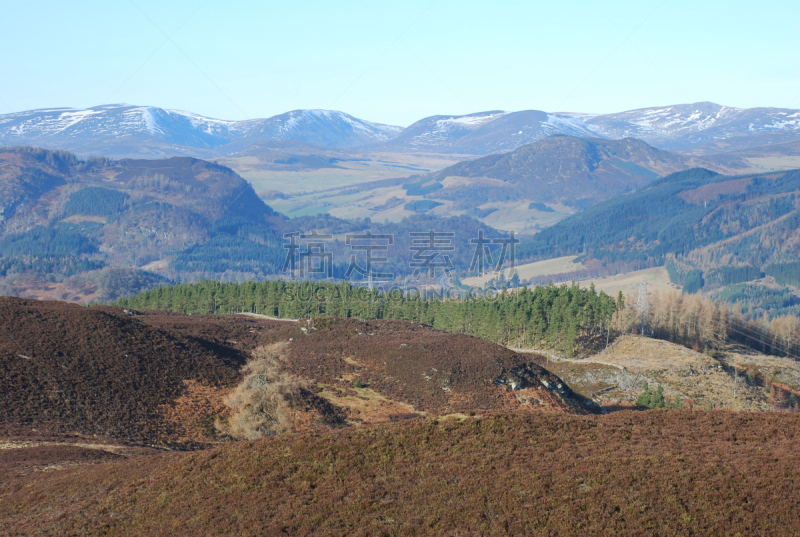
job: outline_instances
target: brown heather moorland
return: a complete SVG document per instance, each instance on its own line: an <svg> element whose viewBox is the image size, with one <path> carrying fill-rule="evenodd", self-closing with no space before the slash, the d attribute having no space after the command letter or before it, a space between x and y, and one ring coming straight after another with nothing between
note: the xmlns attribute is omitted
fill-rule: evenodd
<svg viewBox="0 0 800 537"><path fill-rule="evenodd" d="M392 320L359 321L350 319L316 318L303 321L297 330L300 334L289 347L288 362L292 372L304 378L308 378L346 390L356 380L385 396L433 416L474 411L496 411L541 410L584 414L598 412L600 408L571 390L562 380L534 362L530 355L519 354L493 343L473 336L448 333L415 323ZM515 383L516 390L510 390L511 383Z"/></svg>
<svg viewBox="0 0 800 537"><path fill-rule="evenodd" d="M413 322L319 318L288 322L241 315L192 315L76 305L0 297L0 535L493 535L497 534L594 535L787 535L800 528L800 484L799 414L682 410L594 414L599 409L548 371L544 357L518 353L472 336L445 333Z"/></svg>
<svg viewBox="0 0 800 537"><path fill-rule="evenodd" d="M590 416L544 413L499 414L447 420L418 420L367 427L327 429L230 444L209 450L151 456L36 475L24 481L14 479L0 488L0 530L9 534L110 535L518 535L788 535L800 528L800 482L799 415L784 413L753 414L718 411L655 410Z"/></svg>
<svg viewBox="0 0 800 537"><path fill-rule="evenodd" d="M204 386L220 390L234 387L240 379L239 368L246 362L250 329L265 332L282 327L281 323L238 318L228 320L225 333L242 340L242 344L234 345L221 340L220 330L213 336L214 323L198 328L188 318L178 325L170 315L136 316L127 314L120 308L87 308L71 304L2 297L0 301L0 435L11 437L71 436L109 439L128 444L155 444L186 448L211 439L202 432L209 429L208 424L196 424L189 430L166 415L170 407L183 395L201 395L193 386ZM202 421L212 419L211 432L213 436L213 401L206 401L193 418Z"/></svg>
<svg viewBox="0 0 800 537"><path fill-rule="evenodd" d="M90 438L115 443L191 449L223 441L231 430L226 421L242 411L267 416L253 426L268 435L277 430L266 422L282 421L281 430L302 430L310 427L390 421L398 416L442 415L457 412L533 409L582 413L598 412L599 408L570 390L561 380L525 357L487 341L465 335L449 334L409 322L323 319L284 322L240 315L186 315L154 311L136 312L114 307L85 307L64 303L4 297L0 299L0 438ZM254 365L275 346L283 350L254 370ZM383 410L364 412L365 400L375 407L378 399ZM243 389L244 379L262 395ZM288 416L273 416L278 410Z"/></svg>

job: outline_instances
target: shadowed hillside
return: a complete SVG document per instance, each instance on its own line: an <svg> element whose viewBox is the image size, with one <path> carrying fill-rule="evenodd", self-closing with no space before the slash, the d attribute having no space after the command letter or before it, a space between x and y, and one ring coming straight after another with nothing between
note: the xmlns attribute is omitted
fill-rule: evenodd
<svg viewBox="0 0 800 537"><path fill-rule="evenodd" d="M240 378L239 369L247 360L246 345L233 346L208 337L198 337L185 329L167 329L164 323L154 319L155 327L117 308L89 308L57 302L45 302L5 297L0 299L0 366L3 372L0 376L1 393L0 430L20 438L30 434L97 436L127 443L188 444L213 438L213 414L225 410L220 401L204 398L204 393L234 387ZM194 418L211 422L194 430L170 420L167 407L182 398L199 397ZM226 323L227 337L234 337L255 327L268 331L280 324L237 318Z"/></svg>
<svg viewBox="0 0 800 537"><path fill-rule="evenodd" d="M670 254L708 268L715 268L721 265L752 265L756 267L798 259L794 247L799 205L800 174L797 170L732 177L699 168L672 174L630 195L609 200L571 217L537 234L532 241L518 248L519 257L528 256L551 257L586 252L592 257L608 262L620 260L649 260L662 262Z"/></svg>

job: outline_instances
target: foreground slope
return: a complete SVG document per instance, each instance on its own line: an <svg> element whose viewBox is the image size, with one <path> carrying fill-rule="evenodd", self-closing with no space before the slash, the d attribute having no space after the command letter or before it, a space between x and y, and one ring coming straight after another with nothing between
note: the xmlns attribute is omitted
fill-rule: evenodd
<svg viewBox="0 0 800 537"><path fill-rule="evenodd" d="M491 416L442 421L432 420L278 437L257 442L244 442L203 452L164 455L38 475L0 487L0 529L10 533L168 535L176 533L253 535L278 534L428 535L432 534L671 535L777 535L794 533L800 522L796 504L800 495L800 451L796 448L800 416L787 414L737 414L726 412L653 411L593 417L540 414Z"/></svg>
<svg viewBox="0 0 800 537"><path fill-rule="evenodd" d="M116 308L86 308L70 304L3 297L0 301L0 409L0 432L17 438L60 436L101 437L123 443L185 445L213 438L213 415L225 410L219 398L203 397L235 386L240 378L239 369L247 360L246 346L220 345L210 333L201 338L188 329L165 329L163 318L169 315L154 316L149 324ZM256 327L269 330L281 324L238 318L227 322L226 331L231 337L243 337ZM196 408L190 413L195 420L210 421L196 430L170 418L169 410L182 398ZM214 332L213 325L207 324L204 330Z"/></svg>
<svg viewBox="0 0 800 537"><path fill-rule="evenodd" d="M498 345L466 335L449 334L413 323L397 321L360 321L331 318L290 322L239 315L215 316L133 311L109 307L94 307L2 297L0 307L0 436L18 439L102 438L107 443L193 448L232 438L252 438L281 432L384 422L395 420L480 411L593 413L600 410L527 356L521 356Z"/></svg>
<svg viewBox="0 0 800 537"><path fill-rule="evenodd" d="M572 392L566 384L530 359L491 342L471 336L447 333L414 323L393 320L359 321L342 319L318 318L307 320L300 328L302 335L289 347L288 360L294 374L345 390L349 385L341 380L356 379L385 396L408 405L419 412L434 415L486 410L541 410L585 414L599 411L599 407Z"/></svg>
<svg viewBox="0 0 800 537"><path fill-rule="evenodd" d="M550 370L566 381L576 391L601 402L605 405L624 405L633 406L648 384L653 391L660 385L670 402L679 402L688 408L720 408L739 411L762 412L778 410L796 412L798 408L790 403L790 398L800 396L800 361L746 351L743 347L729 344L715 351L699 352L678 344L662 340L632 335L622 335L606 349L583 360L541 362Z"/></svg>

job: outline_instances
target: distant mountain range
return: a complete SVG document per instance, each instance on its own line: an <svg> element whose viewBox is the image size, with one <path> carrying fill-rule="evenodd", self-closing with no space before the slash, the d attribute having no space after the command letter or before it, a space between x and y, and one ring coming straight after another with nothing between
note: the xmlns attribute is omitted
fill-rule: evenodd
<svg viewBox="0 0 800 537"><path fill-rule="evenodd" d="M418 121L404 130L394 139L384 144L386 148L401 151L451 152L469 154L485 154L512 149L538 141L554 134L611 139L637 138L659 149L698 154L710 154L723 151L747 149L800 139L800 110L768 108L739 109L703 102L663 107L656 107L602 115L561 113L553 114L532 110L516 112L497 111L463 116L435 116Z"/></svg>
<svg viewBox="0 0 800 537"><path fill-rule="evenodd" d="M492 111L461 116L434 116L420 120L402 131L396 138L384 144L383 148L396 151L421 151L472 154L477 155L512 149L541 140L549 136L559 134L580 137L597 137L599 133L591 129L579 119L532 110L517 112Z"/></svg>
<svg viewBox="0 0 800 537"><path fill-rule="evenodd" d="M639 109L615 114L597 115L575 115L575 119L581 119L592 129L606 137L615 139L629 137L641 139L656 147L672 151L689 152L695 149L704 154L735 149L743 149L800 139L800 110L772 108L760 108L742 109L723 106L708 102L697 103Z"/></svg>
<svg viewBox="0 0 800 537"><path fill-rule="evenodd" d="M492 111L459 116L431 116L404 128L365 121L338 111L316 110L298 110L264 119L233 121L212 119L188 112L130 105L107 105L85 109L57 108L13 113L0 116L0 145L29 145L65 149L80 155L104 155L118 157L156 158L179 155L207 158L232 155L258 144L285 141L296 141L328 148L357 148L396 152L421 152L481 155L510 150L555 135L611 139L638 138L660 149L697 154L708 154L800 140L800 110L765 108L738 109L705 102L643 109L602 115L545 112L532 110L514 112Z"/></svg>
<svg viewBox="0 0 800 537"><path fill-rule="evenodd" d="M232 154L257 143L287 140L307 142L320 146L349 147L372 145L390 140L401 132L402 128L363 121L341 112L322 110L297 110L266 119L238 121L217 120L188 112L150 107L123 105L108 105L85 109L62 108L27 111L0 116L0 143L6 146L27 145L65 149L80 155L100 155L118 157L209 156Z"/></svg>

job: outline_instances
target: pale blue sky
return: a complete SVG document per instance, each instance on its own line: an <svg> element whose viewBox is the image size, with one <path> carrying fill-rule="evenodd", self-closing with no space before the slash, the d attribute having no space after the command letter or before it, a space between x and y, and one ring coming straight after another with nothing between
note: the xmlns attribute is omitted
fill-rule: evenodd
<svg viewBox="0 0 800 537"><path fill-rule="evenodd" d="M405 126L427 115L472 113L489 109L606 112L658 105L707 100L736 107L800 107L800 2L763 0L757 2L696 0L578 1L525 1L405 0L401 2L319 1L266 2L121 0L58 2L4 0L0 6L0 112L62 106L82 107L121 102L181 109L224 119L262 118L297 108L333 108L369 120Z"/></svg>

